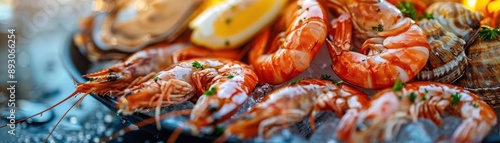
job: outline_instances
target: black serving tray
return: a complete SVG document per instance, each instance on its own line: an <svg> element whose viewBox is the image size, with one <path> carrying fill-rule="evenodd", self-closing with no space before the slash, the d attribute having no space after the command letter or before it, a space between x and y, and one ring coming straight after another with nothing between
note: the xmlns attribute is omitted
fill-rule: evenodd
<svg viewBox="0 0 500 143"><path fill-rule="evenodd" d="M73 37L70 37L67 41L67 46L63 48L62 53L65 66L68 72L69 72L76 82L81 83L85 82L88 80L81 76L87 73L90 68L92 67L93 63L88 60L85 55L82 54L73 42ZM161 122L162 126L161 130L157 130L155 124L151 124L140 128L140 129L150 133L161 140L167 140L172 133L179 125L173 123L165 122ZM218 136L210 135L192 135L189 131L185 130L178 137L176 142L182 143L205 142L211 142L215 140ZM498 118L498 123L492 130L489 136L484 139L482 143L500 143L500 108L495 108L495 112ZM100 96L94 94L89 94L103 104L111 110L116 113L118 110L116 106L117 103L113 98ZM127 116L122 116L122 119L126 120L132 123L136 123L141 121L153 117L149 115L142 113L137 113ZM228 142L243 142L243 141L233 137L232 137L225 141Z"/></svg>

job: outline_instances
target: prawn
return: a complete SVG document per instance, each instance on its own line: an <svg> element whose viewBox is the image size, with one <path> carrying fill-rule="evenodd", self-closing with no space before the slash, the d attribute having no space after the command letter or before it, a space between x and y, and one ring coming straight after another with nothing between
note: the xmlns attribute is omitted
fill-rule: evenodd
<svg viewBox="0 0 500 143"><path fill-rule="evenodd" d="M461 123L457 128L451 138L451 142L480 142L497 123L497 118L494 110L477 95L472 93L457 86L434 82L422 82L407 83L406 85L400 84L396 84L393 89L386 89L379 92L374 95L367 110L361 111L356 118L342 118L339 124L347 122L352 123L354 119L356 124L352 124L343 128L339 128L337 133L340 139L350 142L366 142L380 139L382 136L386 141L393 138L402 124L412 121L416 122L418 118L424 118L429 119L438 125L443 125L443 120L441 116L446 113L463 119Z"/></svg>
<svg viewBox="0 0 500 143"><path fill-rule="evenodd" d="M267 138L274 132L285 126L292 124L301 120L309 115L311 120L311 128L314 128L314 118L317 112L323 110L333 111L340 116L352 116L358 114L358 112L365 109L369 104L369 97L363 92L345 84L337 84L331 80L317 79L305 79L280 88L275 90L264 98L263 101L254 106L247 112L237 118L237 122L227 126L224 134L214 142L220 142L232 135L234 135L242 139L248 139L258 135Z"/></svg>
<svg viewBox="0 0 500 143"><path fill-rule="evenodd" d="M138 52L132 55L125 61L114 65L106 69L96 72L84 75L82 76L89 79L89 81L78 84L75 91L65 98L48 108L31 116L18 120L14 123L20 123L54 108L81 93L83 93L83 95L68 111L82 100L87 95L91 93L103 96L110 95L118 97L123 96L127 90L126 89L132 88L136 85L143 83L154 77L157 72L168 67L173 64L182 61L194 58L209 57L225 57L229 59L240 59L242 56L239 50L226 50L218 51L208 50L183 43L176 43L174 44L161 44ZM63 119L67 112L60 118ZM3 124L0 128L7 126ZM51 132L56 128L54 127Z"/></svg>
<svg viewBox="0 0 500 143"><path fill-rule="evenodd" d="M347 4L347 10L351 14L345 13L340 15L337 19L333 20L329 35L327 39L327 46L332 59L332 69L343 80L360 87L372 89L379 89L389 87L399 80L406 82L415 77L426 64L429 56L429 44L422 30L414 21L409 18L404 18L398 9L385 1L371 0L358 1L354 0ZM360 53L351 50L352 38L356 33L352 32L353 28L359 34L358 39L368 39L363 43ZM334 5L340 3L334 0L330 0Z"/></svg>
<svg viewBox="0 0 500 143"><path fill-rule="evenodd" d="M192 110L189 122L193 132L199 128L220 122L230 118L245 101L250 93L255 87L258 81L258 77L249 66L243 63L226 59L194 59L181 62L170 67L160 72L153 78L141 84L127 90L127 95L120 98L118 104L119 112L128 115L139 109L149 109L156 108L155 118L160 121L160 107L178 104L189 99L197 101ZM156 126L159 128L159 121Z"/></svg>
<svg viewBox="0 0 500 143"><path fill-rule="evenodd" d="M256 69L254 69L260 79L259 84L269 83L270 84L279 84L291 79L307 69L321 47L327 35L326 13L322 7L316 0L298 0L297 2L293 2L288 5L278 22L274 26L266 28L253 42L253 47L249 53L249 63Z"/></svg>

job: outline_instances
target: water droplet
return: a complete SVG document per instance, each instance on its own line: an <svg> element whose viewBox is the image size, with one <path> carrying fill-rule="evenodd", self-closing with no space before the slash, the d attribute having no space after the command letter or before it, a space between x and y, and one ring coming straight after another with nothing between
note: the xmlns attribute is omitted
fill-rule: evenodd
<svg viewBox="0 0 500 143"><path fill-rule="evenodd" d="M77 117L73 116L69 118L69 122L72 124L77 124L78 120Z"/></svg>
<svg viewBox="0 0 500 143"><path fill-rule="evenodd" d="M109 115L105 115L104 120L107 124L108 123L112 122L113 118L112 116L108 114Z"/></svg>

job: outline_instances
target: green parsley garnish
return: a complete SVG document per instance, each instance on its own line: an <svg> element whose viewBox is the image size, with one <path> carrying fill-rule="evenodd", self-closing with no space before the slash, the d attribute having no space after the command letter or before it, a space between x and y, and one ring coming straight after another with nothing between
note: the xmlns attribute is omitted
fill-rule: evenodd
<svg viewBox="0 0 500 143"><path fill-rule="evenodd" d="M293 80L295 81L291 81L289 84L289 85L293 85L297 83L298 82L302 81L300 80Z"/></svg>
<svg viewBox="0 0 500 143"><path fill-rule="evenodd" d="M215 93L216 89L215 87L211 87L211 88L203 93L205 95L213 95Z"/></svg>
<svg viewBox="0 0 500 143"><path fill-rule="evenodd" d="M327 74L322 74L321 77L321 79L326 80L331 80L331 76Z"/></svg>
<svg viewBox="0 0 500 143"><path fill-rule="evenodd" d="M400 95L398 95L398 99L401 100L402 100L402 96Z"/></svg>
<svg viewBox="0 0 500 143"><path fill-rule="evenodd" d="M429 93L427 89L426 88L424 89L425 93Z"/></svg>
<svg viewBox="0 0 500 143"><path fill-rule="evenodd" d="M228 79L232 79L234 76L230 74L230 75L227 76Z"/></svg>
<svg viewBox="0 0 500 143"><path fill-rule="evenodd" d="M417 16L416 10L412 2L401 2L398 4L398 8L404 16L409 17L414 20L416 20Z"/></svg>
<svg viewBox="0 0 500 143"><path fill-rule="evenodd" d="M371 27L373 28L371 29L379 32L382 32L383 30L383 28L381 24L380 24L376 26Z"/></svg>
<svg viewBox="0 0 500 143"><path fill-rule="evenodd" d="M424 13L423 17L420 18L430 19L434 19L433 14L431 13Z"/></svg>
<svg viewBox="0 0 500 143"><path fill-rule="evenodd" d="M404 85L399 79L397 80L396 81L393 87L393 91L401 91L404 86Z"/></svg>
<svg viewBox="0 0 500 143"><path fill-rule="evenodd" d="M299 10L303 8L302 7L301 5L298 5L298 8Z"/></svg>
<svg viewBox="0 0 500 143"><path fill-rule="evenodd" d="M471 102L471 104L474 108L478 108L480 106L475 102Z"/></svg>
<svg viewBox="0 0 500 143"><path fill-rule="evenodd" d="M414 103L417 96L414 92L411 92L409 98L412 103Z"/></svg>
<svg viewBox="0 0 500 143"><path fill-rule="evenodd" d="M421 100L423 101L427 100L426 96L423 96Z"/></svg>
<svg viewBox="0 0 500 143"><path fill-rule="evenodd" d="M333 84L338 85L340 85L344 82L341 80L339 81L333 81L332 80Z"/></svg>
<svg viewBox="0 0 500 143"><path fill-rule="evenodd" d="M198 61L194 61L192 65L194 68L200 69L204 69L203 65L201 65Z"/></svg>
<svg viewBox="0 0 500 143"><path fill-rule="evenodd" d="M459 103L461 96L461 95L457 93L455 94L451 94L451 99L452 97L451 101L451 105L457 105Z"/></svg>
<svg viewBox="0 0 500 143"><path fill-rule="evenodd" d="M90 77L89 82L93 82L95 79L96 78L91 78Z"/></svg>
<svg viewBox="0 0 500 143"><path fill-rule="evenodd" d="M500 33L498 25L497 27L493 29L489 29L488 27L482 27L482 30L479 31L479 34L480 38L484 40L485 41L489 41L495 39L497 39Z"/></svg>
<svg viewBox="0 0 500 143"><path fill-rule="evenodd" d="M225 130L224 127L220 126L216 127L216 128L212 134L215 135L219 135L223 134Z"/></svg>
<svg viewBox="0 0 500 143"><path fill-rule="evenodd" d="M156 77L152 79L155 81L156 83L159 79L159 77Z"/></svg>

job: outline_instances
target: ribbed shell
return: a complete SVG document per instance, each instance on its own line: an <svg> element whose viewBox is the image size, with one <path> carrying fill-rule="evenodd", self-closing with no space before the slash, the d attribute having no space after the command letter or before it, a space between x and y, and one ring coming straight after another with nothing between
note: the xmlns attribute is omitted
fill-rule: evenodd
<svg viewBox="0 0 500 143"><path fill-rule="evenodd" d="M430 45L430 50L429 59L426 65L420 72L416 77L415 80L428 81L433 81L445 83L450 83L456 80L462 76L465 71L465 68L467 64L467 58L464 49L465 41L458 37L454 34L445 30L436 20L423 20L418 22L419 26L423 29L424 33L427 37Z"/></svg>
<svg viewBox="0 0 500 143"><path fill-rule="evenodd" d="M469 64L466 69L465 76L457 82L458 85L463 87L468 90L476 93L477 94L482 95L483 100L495 108L500 106L500 38L493 40L489 41L485 41L479 38L473 43L467 51L467 55L469 59Z"/></svg>
<svg viewBox="0 0 500 143"><path fill-rule="evenodd" d="M484 17L481 13L469 10L463 5L459 3L449 2L439 2L431 5L427 8L427 13L432 13L434 18L448 31L452 32L465 41L468 42L476 31L480 28L481 24L480 23Z"/></svg>

